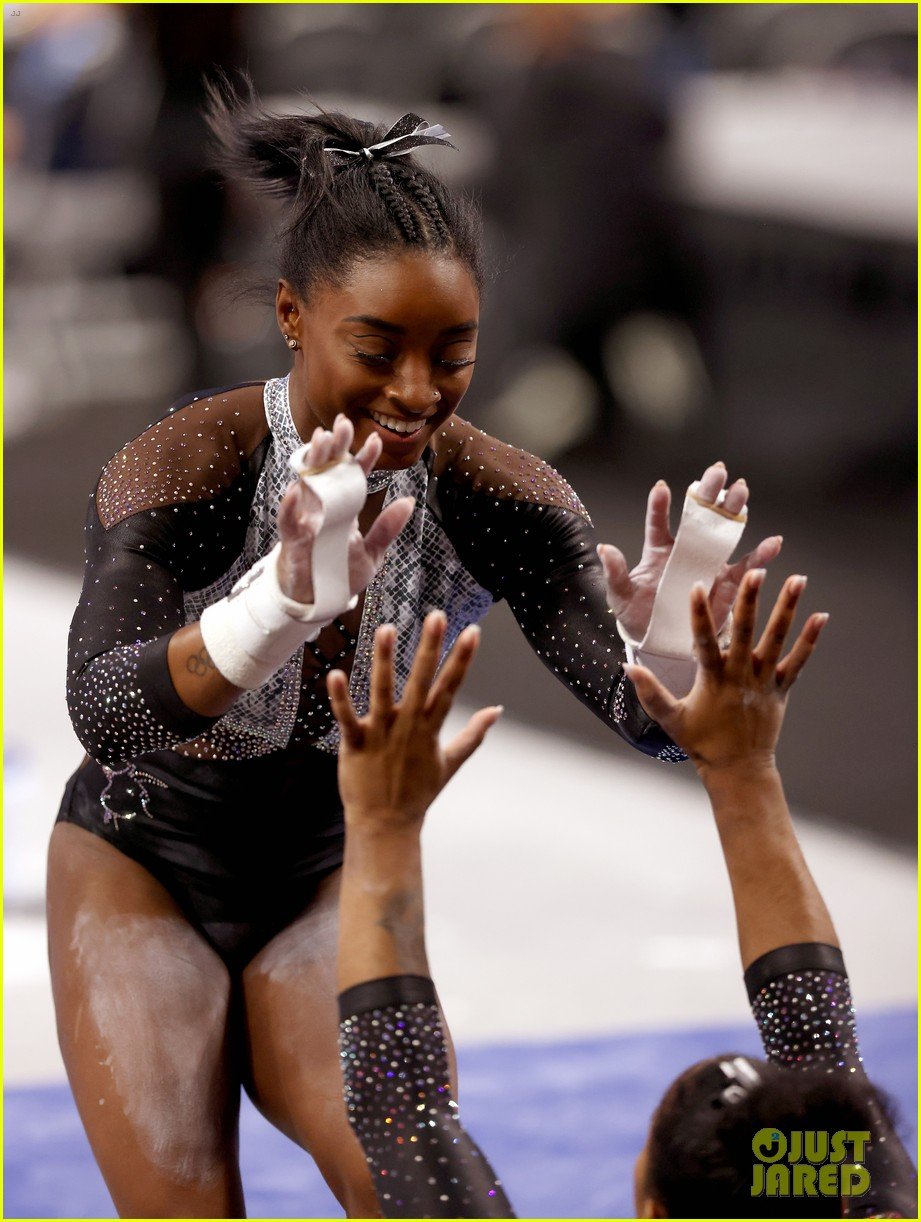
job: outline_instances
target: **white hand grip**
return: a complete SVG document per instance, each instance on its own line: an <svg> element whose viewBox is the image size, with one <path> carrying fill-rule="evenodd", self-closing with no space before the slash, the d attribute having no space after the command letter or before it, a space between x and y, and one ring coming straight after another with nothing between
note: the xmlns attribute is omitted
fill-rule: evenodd
<svg viewBox="0 0 921 1222"><path fill-rule="evenodd" d="M676 538L656 593L649 625L641 643L630 640L618 621L618 630L625 643L628 661L642 664L652 671L675 696L684 696L693 685L696 669L689 615L689 597L692 586L699 581L709 588L739 542L747 520L747 506L738 514L729 513L721 506L726 493L721 493L716 504L705 503L697 495L699 483L695 482L688 489Z"/></svg>

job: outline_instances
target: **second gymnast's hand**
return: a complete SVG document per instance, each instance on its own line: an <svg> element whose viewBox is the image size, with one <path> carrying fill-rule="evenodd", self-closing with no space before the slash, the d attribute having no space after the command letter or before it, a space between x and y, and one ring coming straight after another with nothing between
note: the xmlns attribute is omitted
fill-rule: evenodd
<svg viewBox="0 0 921 1222"><path fill-rule="evenodd" d="M396 629L386 624L375 632L369 713L358 718L349 696L346 677L341 670L329 673L327 685L331 706L340 726L339 785L347 828L357 823L374 824L387 831L420 823L428 806L462 764L473 754L501 713L500 705L475 712L461 733L443 747L439 741L440 731L477 650L480 629L473 625L462 632L435 677L447 625L444 613L436 610L426 617L414 663L400 703L394 701L393 655Z"/></svg>
<svg viewBox="0 0 921 1222"><path fill-rule="evenodd" d="M788 692L811 655L828 615L815 613L808 618L787 656L780 658L806 578L793 575L786 580L757 645L753 647L759 594L765 571L755 570L744 575L735 605L731 642L725 651L719 647L705 589L699 582L691 592L691 621L699 667L693 688L683 699L676 699L646 667L632 666L626 668L644 708L693 761L705 783L719 773L738 769L773 769L775 749L784 716Z"/></svg>
<svg viewBox="0 0 921 1222"><path fill-rule="evenodd" d="M661 479L650 491L647 504L643 550L639 564L629 572L622 552L612 545L602 544L598 550L605 572L608 590L608 603L632 641L641 642L647 631L658 586L675 541L669 529L670 488ZM779 554L782 542L779 535L764 540L752 551L733 564L724 565L710 590L710 606L718 630L722 629L745 573L751 569L763 567ZM727 471L723 463L714 463L703 473L696 495L703 501L714 502L726 483ZM749 490L744 480L739 478L727 489L723 508L732 513L739 513L748 502Z"/></svg>
<svg viewBox="0 0 921 1222"><path fill-rule="evenodd" d="M278 562L278 580L283 593L298 603L313 604L312 564L313 544L322 522L320 500L302 479L295 479L286 491L279 506L278 521L282 546ZM349 583L351 595L359 594L365 589L379 566L388 548L406 524L412 514L414 501L410 496L395 501L381 512L364 537L356 525L349 540ZM339 414L331 431L316 428L304 460L306 467L314 471L334 462L347 461L354 434L353 426L345 416ZM382 444L377 434L372 434L354 458L367 477L380 455Z"/></svg>

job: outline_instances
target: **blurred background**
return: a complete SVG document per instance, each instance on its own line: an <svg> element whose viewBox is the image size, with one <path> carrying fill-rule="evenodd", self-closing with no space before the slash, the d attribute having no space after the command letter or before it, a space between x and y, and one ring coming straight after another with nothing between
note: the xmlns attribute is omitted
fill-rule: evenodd
<svg viewBox="0 0 921 1222"><path fill-rule="evenodd" d="M65 778L81 757L62 704L66 628L79 592L85 501L105 460L188 390L283 374L288 363L273 320L272 208L210 172L201 110L203 74L247 68L270 109L317 103L390 123L410 108L450 130L461 152L427 154L433 169L482 198L493 274L484 306L477 375L461 413L483 429L551 460L578 490L603 538L638 560L646 492L662 476L677 494L716 457L752 485L749 540L780 532L786 541L770 590L790 571L809 574L808 605L831 612L829 631L791 706L781 752L784 775L823 884L835 893L859 1002L876 1009L864 1038L879 1046L876 1072L903 1093L913 1081L915 803L916 8L914 4L371 5L359 4L24 5L4 8L5 59L6 1015L7 1216L105 1216L106 1200L70 1104L53 1040L41 925L44 846ZM468 700L504 702L509 722L488 760L469 773L430 834L433 962L466 1064L467 1116L487 1146L508 1151L507 1180L522 1216L611 1216L629 1211L626 1170L658 1079L714 1047L712 1024L732 1023L733 1047L748 1033L716 847L692 777L635 759L535 661L503 606L491 612ZM275 1217L333 1209L293 1151L247 1114L251 1201ZM601 1115L614 1093L636 1113L636 1132L613 1119L597 1151L532 1122L537 1113ZM523 1118L494 1108L503 1073L541 1083ZM584 985L602 962L609 978L588 1013ZM665 1042L635 1044L650 1024Z"/></svg>

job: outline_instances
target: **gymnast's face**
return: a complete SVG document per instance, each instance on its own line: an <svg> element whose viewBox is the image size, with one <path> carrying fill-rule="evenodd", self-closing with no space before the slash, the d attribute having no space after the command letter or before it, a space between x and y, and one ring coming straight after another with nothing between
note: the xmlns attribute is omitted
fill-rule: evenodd
<svg viewBox="0 0 921 1222"><path fill-rule="evenodd" d="M284 280L279 286L276 309L281 330L298 338L290 386L292 413L300 436L306 441L317 424L330 429L338 412L346 415L355 427L355 451L375 431L384 445L378 466L391 469L411 466L419 459L433 434L456 409L471 381L475 351L480 299L470 272L458 259L445 255L409 252L356 261L342 284L315 289L308 304L299 300Z"/></svg>

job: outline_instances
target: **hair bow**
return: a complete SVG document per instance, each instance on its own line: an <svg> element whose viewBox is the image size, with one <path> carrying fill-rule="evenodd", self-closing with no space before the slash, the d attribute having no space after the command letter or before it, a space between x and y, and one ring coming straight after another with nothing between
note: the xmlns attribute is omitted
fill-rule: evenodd
<svg viewBox="0 0 921 1222"><path fill-rule="evenodd" d="M450 135L441 124L428 125L424 119L413 113L407 113L394 124L380 142L356 150L338 147L326 146L323 151L349 158L365 158L371 160L392 158L406 155L419 146L430 144L440 144L457 149L451 141ZM340 162L340 165L353 164L349 162Z"/></svg>
<svg viewBox="0 0 921 1222"><path fill-rule="evenodd" d="M721 1060L715 1065L709 1067L701 1081L701 1088L711 1095L711 1106L716 1107L731 1106L742 1102L761 1081L761 1076L748 1058L737 1056L730 1059Z"/></svg>

